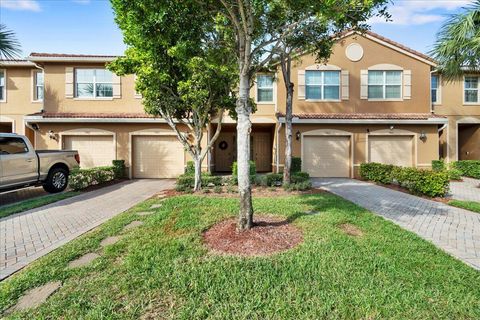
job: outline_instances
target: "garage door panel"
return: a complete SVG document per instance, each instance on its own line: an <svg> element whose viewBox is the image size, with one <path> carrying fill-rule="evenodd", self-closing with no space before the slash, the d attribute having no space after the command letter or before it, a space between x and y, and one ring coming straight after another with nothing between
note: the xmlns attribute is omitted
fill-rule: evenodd
<svg viewBox="0 0 480 320"><path fill-rule="evenodd" d="M78 136L64 136L63 139L64 146L63 147L64 150L77 150L80 156L81 164L81 168L89 168L101 166L109 166L115 158L115 152L113 136L107 136L80 135Z"/></svg>
<svg viewBox="0 0 480 320"><path fill-rule="evenodd" d="M413 136L369 136L369 162L375 162L409 167L413 165Z"/></svg>
<svg viewBox="0 0 480 320"><path fill-rule="evenodd" d="M184 153L182 145L175 136L135 136L132 141L133 145L133 152L132 156L133 164L133 178L174 178L183 173L184 169Z"/></svg>
<svg viewBox="0 0 480 320"><path fill-rule="evenodd" d="M350 177L350 138L346 136L308 136L304 138L303 162L305 171L309 173L313 177Z"/></svg>

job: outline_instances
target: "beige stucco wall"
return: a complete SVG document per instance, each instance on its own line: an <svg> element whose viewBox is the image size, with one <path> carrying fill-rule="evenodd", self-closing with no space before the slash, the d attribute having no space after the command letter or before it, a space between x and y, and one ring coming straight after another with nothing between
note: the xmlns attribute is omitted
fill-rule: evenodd
<svg viewBox="0 0 480 320"><path fill-rule="evenodd" d="M37 149L47 149L58 150L62 149L60 136L66 131L78 129L97 129L109 131L115 133L116 145L116 159L125 160L126 167L130 167L131 135L142 130L164 130L173 134L173 130L166 124L136 124L120 123L112 124L84 123L74 123L70 124L58 123L41 123L39 132L36 132L35 137L37 145ZM192 159L191 156L185 151L183 159L177 159L185 164ZM53 131L57 138L57 140L51 139L48 134L49 130ZM205 133L202 142L202 147L205 148L207 141L207 134ZM207 169L207 156L202 164L205 170ZM180 126L180 131L186 131L184 127ZM69 133L70 135L74 135L74 133Z"/></svg>
<svg viewBox="0 0 480 320"><path fill-rule="evenodd" d="M141 103L141 99L135 96L135 92L134 75L128 75L121 78L121 98L84 99L70 98L66 98L65 92L66 78L66 67L99 68L103 68L105 64L59 63L46 63L44 67L45 69L45 112L90 113L143 113L143 107Z"/></svg>
<svg viewBox="0 0 480 320"><path fill-rule="evenodd" d="M42 109L42 102L37 101L33 101L33 70L39 70L31 67L22 67L0 66L0 69L4 69L6 72L6 102L0 102L0 122L13 123L13 132L20 134L25 134L26 132L23 119L24 115L30 114L38 112Z"/></svg>
<svg viewBox="0 0 480 320"><path fill-rule="evenodd" d="M368 136L367 129L373 134L377 133L381 130L390 130L388 125L342 124L335 125L321 124L293 124L292 153L294 157L300 157L301 153L302 139L296 140L295 136L298 130L302 134L309 131L323 129L338 130L345 131L352 134L353 140L353 161L356 174L358 168L361 163L368 162L367 145ZM416 143L416 159L414 159L418 168L430 168L432 160L438 160L438 147L439 143L436 125L394 125L393 136L397 130L404 131L408 131L416 135L415 140L414 149ZM285 131L283 125L278 135L279 143L279 160L280 172L283 168L285 151ZM424 131L427 137L426 142L420 141L419 135Z"/></svg>
<svg viewBox="0 0 480 320"><path fill-rule="evenodd" d="M426 113L430 112L430 65L399 52L360 35L351 35L334 45L331 57L327 63L349 71L349 99L338 102L317 102L298 100L298 70L316 64L315 57L311 55L303 55L292 68L292 81L295 85L293 113L355 113ZM411 70L411 99L400 101L371 101L360 99L360 72L378 64L391 64L396 65L406 70ZM357 62L353 62L346 57L345 52L347 46L354 42L360 44L364 51L363 58ZM283 113L285 109L286 93L281 72L278 72L277 100L278 110Z"/></svg>

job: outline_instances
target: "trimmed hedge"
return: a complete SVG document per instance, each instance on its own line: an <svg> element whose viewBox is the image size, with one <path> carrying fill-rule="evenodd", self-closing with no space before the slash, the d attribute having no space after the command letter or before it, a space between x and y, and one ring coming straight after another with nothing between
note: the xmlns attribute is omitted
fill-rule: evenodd
<svg viewBox="0 0 480 320"><path fill-rule="evenodd" d="M460 171L462 176L465 176L480 179L480 160L462 160L458 161L452 162L452 167Z"/></svg>
<svg viewBox="0 0 480 320"><path fill-rule="evenodd" d="M115 175L115 179L122 179L126 177L126 172L125 161L123 160L113 160L112 162L114 170Z"/></svg>
<svg viewBox="0 0 480 320"><path fill-rule="evenodd" d="M271 187L278 186L283 184L283 174L279 173L267 173L269 174L261 175L257 176L255 180L255 184L262 186L267 186ZM304 172L296 172L291 175L291 181L290 185L294 185L303 183L308 182L310 178L308 173Z"/></svg>
<svg viewBox="0 0 480 320"><path fill-rule="evenodd" d="M445 163L444 159L439 159L441 160L432 160L432 170L438 172L438 171L442 171L446 169L447 168Z"/></svg>
<svg viewBox="0 0 480 320"><path fill-rule="evenodd" d="M291 171L290 169L291 174L299 172L301 172L301 158L299 157L292 157L291 162Z"/></svg>
<svg viewBox="0 0 480 320"><path fill-rule="evenodd" d="M184 174L179 176L176 181L176 189L179 191L184 191L187 189L191 189L194 187L195 179L194 174ZM202 187L206 187L210 185L217 186L221 186L223 183L223 178L220 176L214 176L209 173L202 172L201 177L201 181Z"/></svg>
<svg viewBox="0 0 480 320"><path fill-rule="evenodd" d="M87 169L81 169L77 168L72 170L69 177L69 186L74 190L81 190L93 185L98 185L110 181L114 180L116 176L116 167L112 166L108 166L106 167L98 167Z"/></svg>
<svg viewBox="0 0 480 320"><path fill-rule="evenodd" d="M438 172L408 167L401 167L376 163L363 163L360 167L360 176L364 179L385 184L389 184L396 183L415 194L425 195L431 197L444 197L447 193L449 189L449 182L450 178L448 172L444 170Z"/></svg>

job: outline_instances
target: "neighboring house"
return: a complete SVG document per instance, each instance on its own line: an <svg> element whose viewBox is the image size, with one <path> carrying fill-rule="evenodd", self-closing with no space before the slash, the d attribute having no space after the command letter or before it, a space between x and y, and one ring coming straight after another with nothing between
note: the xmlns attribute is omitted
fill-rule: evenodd
<svg viewBox="0 0 480 320"><path fill-rule="evenodd" d="M467 74L459 80L451 81L443 80L441 74L432 73L432 100L435 114L443 115L448 117L448 125L440 131L440 157L449 161L464 160L480 160L480 74Z"/></svg>
<svg viewBox="0 0 480 320"><path fill-rule="evenodd" d="M370 32L361 35L349 32L333 47L333 54L327 64L316 64L313 55L307 54L298 57L292 71L295 90L293 102L294 119L293 155L302 158L303 169L315 177L357 177L360 163L372 161L430 169L431 161L439 158L439 143L449 143L451 155L457 151L451 144L453 134L447 124L461 119L451 117L452 110L463 117L459 129L466 133L469 127L463 127L464 121L478 121L478 107L467 106L457 107L464 93L458 86L440 86L438 91L430 90L431 75L436 65L431 58ZM33 128L31 135L38 149L75 149L80 152L82 167L109 165L113 159L124 159L131 178L169 178L181 174L190 158L165 121L145 114L141 102L141 96L135 92L133 76L118 77L104 68L115 56L76 55L32 53L21 67L4 64L4 93L13 99L13 90L26 101L16 102L7 115L1 103L0 115L13 119L13 111L18 113L17 125L9 128L21 134ZM280 69L275 73L259 73L250 94L257 104L257 112L252 116L251 155L259 172L282 171L284 154L284 115L286 95ZM221 134L204 163L204 169L216 172L229 172L236 157L236 126L234 120L228 117L224 121ZM479 145L479 139L473 134L463 134L471 138L468 143L460 139L461 146ZM43 102L32 102L40 95L40 76L36 73L43 70ZM431 92L443 98L443 104L431 104ZM206 133L205 144L216 128L216 119ZM22 80L14 74L23 70ZM468 86L475 86L469 79Z"/></svg>
<svg viewBox="0 0 480 320"><path fill-rule="evenodd" d="M43 73L41 69L36 67L34 63L26 60L16 60L14 61L0 61L0 132L7 133L15 132L27 136L34 144L33 130L25 125L24 117L25 115L41 111L42 107L43 93Z"/></svg>

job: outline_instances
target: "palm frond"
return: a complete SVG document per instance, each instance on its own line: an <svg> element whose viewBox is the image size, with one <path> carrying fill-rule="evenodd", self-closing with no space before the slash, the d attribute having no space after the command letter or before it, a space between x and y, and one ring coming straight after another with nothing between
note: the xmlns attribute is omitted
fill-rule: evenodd
<svg viewBox="0 0 480 320"><path fill-rule="evenodd" d="M21 51L21 47L19 42L16 37L14 32L10 30L4 25L0 23L0 58L10 60L15 59L20 57Z"/></svg>
<svg viewBox="0 0 480 320"><path fill-rule="evenodd" d="M452 16L445 22L437 36L437 40L431 53L438 62L438 69L447 80L455 80L462 76L466 72L476 72L480 71L480 0L477 0L468 7L464 8L463 12Z"/></svg>

